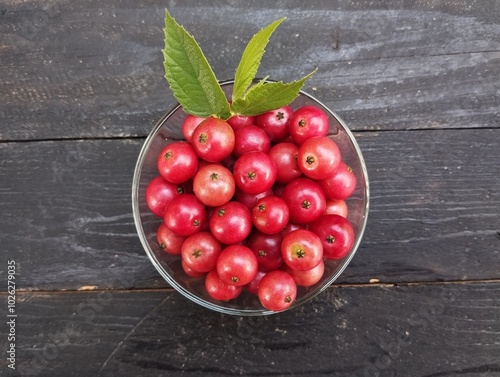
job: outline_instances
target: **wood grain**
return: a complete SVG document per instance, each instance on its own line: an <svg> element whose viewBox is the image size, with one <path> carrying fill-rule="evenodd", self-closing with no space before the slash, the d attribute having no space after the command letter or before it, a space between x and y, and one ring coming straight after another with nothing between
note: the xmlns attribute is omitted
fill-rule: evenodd
<svg viewBox="0 0 500 377"><path fill-rule="evenodd" d="M260 75L269 75L274 79L293 80L317 66L320 71L304 87L342 115L354 130L499 127L500 106L500 20L494 14L500 12L499 3L493 0L477 2L471 1L364 2L318 1L312 4L301 2L232 2L206 1L202 6L196 1L171 2L147 1L140 4L115 0L103 3L96 1L66 2L54 0L45 2L11 1L0 6L0 140L15 140L144 136L165 111L173 106L174 100L165 82L161 57L163 14L165 6L198 39L219 79L232 79L237 62L246 42L257 30L282 15L289 18L274 35L262 64Z"/></svg>
<svg viewBox="0 0 500 377"><path fill-rule="evenodd" d="M208 375L212 376L245 375L271 376L275 375L340 376L360 377L369 375L421 377L454 376L497 376L500 370L498 335L500 331L500 309L498 299L500 283L484 284L436 284L416 286L331 287L311 301L291 311L266 317L242 317L223 315L200 307L175 292L159 291L52 293L24 293L18 296L18 364L21 375L56 376L137 376ZM0 294L0 303L4 306L5 296Z"/></svg>
<svg viewBox="0 0 500 377"><path fill-rule="evenodd" d="M367 282L372 278L387 282L492 279L499 278L500 232L500 166L496 160L500 144L500 129L483 129L479 130L435 130L403 132L365 132L356 134L366 161L371 185L371 209L364 239L357 254L339 281L344 283ZM94 285L100 288L125 288L166 286L147 258L138 240L133 222L130 198L133 170L143 139L118 139L110 140L25 142L0 143L0 172L2 207L0 245L20 263L20 286L24 289L77 289L82 286Z"/></svg>
<svg viewBox="0 0 500 377"><path fill-rule="evenodd" d="M4 0L0 5L0 247L5 260L16 259L16 326L17 372L10 373L5 356L0 361L0 376L232 376L323 376L500 377L500 267L500 9L499 0L311 1L157 0L131 1ZM197 38L220 80L231 78L246 42L258 29L282 16L288 17L272 37L258 75L291 81L318 67L319 71L304 87L340 115L354 131L366 160L371 186L371 209L365 236L357 254L337 282L308 303L289 312L261 318L226 316L200 307L169 288L145 255L136 233L130 203L133 168L145 136L175 102L164 79L161 54L165 6ZM8 307L5 283L0 289L0 307ZM0 326L0 339L7 339L8 326ZM0 270L0 278L7 280L5 264Z"/></svg>

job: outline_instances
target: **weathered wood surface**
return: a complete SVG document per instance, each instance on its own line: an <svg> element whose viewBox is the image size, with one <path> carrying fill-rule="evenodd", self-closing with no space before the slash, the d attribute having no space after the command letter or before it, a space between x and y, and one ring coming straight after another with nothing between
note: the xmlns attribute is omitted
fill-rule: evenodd
<svg viewBox="0 0 500 377"><path fill-rule="evenodd" d="M363 132L356 135L366 158L371 185L371 207L367 229L358 254L341 277L340 282L368 282L371 277L387 282L494 279L500 277L499 259L500 255L500 165L497 160L500 147L500 129L480 129L476 130L437 130L402 132ZM96 285L102 288L156 287L164 285L140 245L133 222L130 198L133 168L143 140L118 139L114 140L62 141L0 143L0 172L2 207L0 243L9 255L15 256L21 265L21 288L26 289L76 289L84 285Z"/></svg>
<svg viewBox="0 0 500 377"><path fill-rule="evenodd" d="M498 339L500 332L500 284L438 284L414 286L331 287L315 299L292 311L260 318L228 316L204 309L172 291L156 291L72 293L24 293L19 295L18 312L18 375L57 376L230 376L235 375L258 376L282 376L287 375L356 377L377 376L437 377L442 376L498 376L500 372L500 346ZM6 329L2 325L0 335L4 338ZM0 294L0 303L4 306L5 297Z"/></svg>
<svg viewBox="0 0 500 377"><path fill-rule="evenodd" d="M93 1L65 2L58 0L40 2L11 0L0 5L0 139L9 140L141 136L146 135L160 116L175 104L163 76L161 49L164 8L169 7L173 14L197 37L220 80L231 78L244 45L257 30L278 17L287 16L288 20L275 33L262 63L261 73L275 79L294 80L317 66L320 70L304 87L339 113L354 130L394 129L499 127L500 106L500 4L494 0L485 1L353 2L323 0L313 2L223 1L181 1L150 1L138 3L114 0L105 2Z"/></svg>
<svg viewBox="0 0 500 377"><path fill-rule="evenodd" d="M17 260L17 372L10 373L5 356L0 361L0 376L196 376L250 375L462 377L500 376L500 80L500 2L495 0L357 1L326 0L312 1L120 1L4 0L0 6L0 244L3 260ZM161 54L164 7L196 36L220 80L231 78L245 43L259 28L284 15L288 18L273 36L259 74L285 80L295 79L317 66L320 70L304 87L343 117L355 133L366 159L371 185L371 208L367 230L357 255L336 283L312 301L292 311L258 319L222 315L197 306L169 288L149 262L135 234L130 199L133 168L145 136L174 101L164 80ZM7 308L6 283L0 286L0 307ZM106 291L67 292L84 286L96 286ZM5 343L8 327L0 325L0 339ZM0 268L0 279L6 280L6 265ZM389 284L363 284L374 278Z"/></svg>

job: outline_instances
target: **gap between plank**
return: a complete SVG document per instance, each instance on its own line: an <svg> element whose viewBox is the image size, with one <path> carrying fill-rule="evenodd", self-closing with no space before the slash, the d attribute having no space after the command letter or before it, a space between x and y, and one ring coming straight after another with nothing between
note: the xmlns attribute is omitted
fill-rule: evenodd
<svg viewBox="0 0 500 377"><path fill-rule="evenodd" d="M0 140L0 144L17 143L47 142L83 141L115 140L144 140L149 136L133 135L127 135L129 136L89 137L77 137L55 138L22 139L18 139ZM445 131L449 130L454 131L479 130L498 130L500 127L453 127L431 128L422 128L414 127L416 128L392 129L349 129L353 133L370 133L393 132L404 132L427 131L439 131L437 130ZM173 141L181 141L185 139L177 139L169 138Z"/></svg>
<svg viewBox="0 0 500 377"><path fill-rule="evenodd" d="M385 288L402 287L425 286L459 285L492 284L500 284L500 278L498 279L459 280L441 281L404 282L388 282L366 283L343 283L331 284L327 289L340 288ZM83 290L72 289L52 290L42 290L19 289L15 290L20 294L28 294L32 293L41 294L54 294L77 293L86 294L104 292L127 292L131 293L150 292L175 292L175 289L170 287L163 288L141 288L137 289L133 288L127 289L105 289ZM1 291L0 295L7 295L8 291Z"/></svg>

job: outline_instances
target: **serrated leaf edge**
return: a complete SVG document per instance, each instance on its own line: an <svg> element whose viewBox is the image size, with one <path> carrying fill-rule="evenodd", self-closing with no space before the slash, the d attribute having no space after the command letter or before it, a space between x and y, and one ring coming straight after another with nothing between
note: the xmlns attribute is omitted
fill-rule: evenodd
<svg viewBox="0 0 500 377"><path fill-rule="evenodd" d="M232 95L232 100L235 101L241 98L244 98L250 86L254 79L260 65L262 58L265 53L265 49L272 35L277 28L287 17L282 17L282 18L274 21L270 24L258 31L250 40L247 44L243 52L236 70L235 73L235 80ZM248 72L242 73L243 66L250 58L255 59L255 64ZM256 44L258 39L265 38L264 43L260 44L261 45ZM252 53L252 49L256 51L253 56L247 56Z"/></svg>
<svg viewBox="0 0 500 377"><path fill-rule="evenodd" d="M181 25L171 16L167 9L165 9L165 18L164 37L165 47L162 51L164 59L165 77L174 96L184 109L184 111L192 115L205 117L210 116L214 116L227 119L231 116L231 110L226 97L208 61L201 48L194 37ZM198 51L200 59L208 68L208 71L216 85L214 86L212 94L215 94L211 108L204 111L193 111L189 105L183 104L181 100L176 94L176 90L173 89L173 86L186 93L185 89L178 85L172 85L176 80L172 78L172 83L167 70L167 59L168 55L166 46L167 42L167 20L180 30L182 35L190 39L195 47ZM209 104L212 96L205 90L200 81L200 87L202 88L203 94L206 98ZM216 102L216 97L224 99L226 106L222 105L222 100L218 105Z"/></svg>
<svg viewBox="0 0 500 377"><path fill-rule="evenodd" d="M287 83L282 82L284 81L265 81L267 77L249 88L244 98L238 100L233 102L231 107L233 113L245 116L254 116L269 111L274 110L280 107L288 105L297 97L306 81L308 79L317 72L318 68L317 68L300 79ZM259 110L258 112L253 111L244 111L244 109L238 108L245 105L246 99L257 91L262 90L263 84L268 85L283 85L283 90L285 91L295 85L300 84L299 88L296 90L296 94L291 101L285 101L279 106L271 106L263 110ZM266 100L262 100L263 104Z"/></svg>

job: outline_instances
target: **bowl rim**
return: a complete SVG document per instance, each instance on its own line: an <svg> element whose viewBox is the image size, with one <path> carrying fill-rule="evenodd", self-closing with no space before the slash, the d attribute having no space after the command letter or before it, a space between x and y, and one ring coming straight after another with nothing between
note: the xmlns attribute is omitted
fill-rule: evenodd
<svg viewBox="0 0 500 377"><path fill-rule="evenodd" d="M223 313L227 314L247 316L257 316L275 314L280 312L271 311L264 308L260 309L254 309L234 308L228 307L207 301L195 295L174 280L163 268L155 256L149 245L141 220L139 206L139 185L145 157L149 147L166 120L174 113L182 107L178 102L172 109L164 114L149 133L142 146L138 156L134 171L132 185L132 207L135 226L141 243L152 264L160 274L171 286L185 297L198 304L206 308ZM346 133L359 159L365 182L364 198L365 198L364 212L355 241L348 255L342 259L341 263L337 267L335 273L317 289L311 294L306 297L297 299L286 311L295 308L312 299L329 287L343 272L347 267L356 253L362 240L365 230L368 218L370 203L370 191L368 174L363 156L360 148L352 132L340 116L333 111L321 101L304 90L300 90L298 95L302 95L315 102L328 111L330 116L336 119ZM226 80L218 82L222 86L234 84L234 80Z"/></svg>

